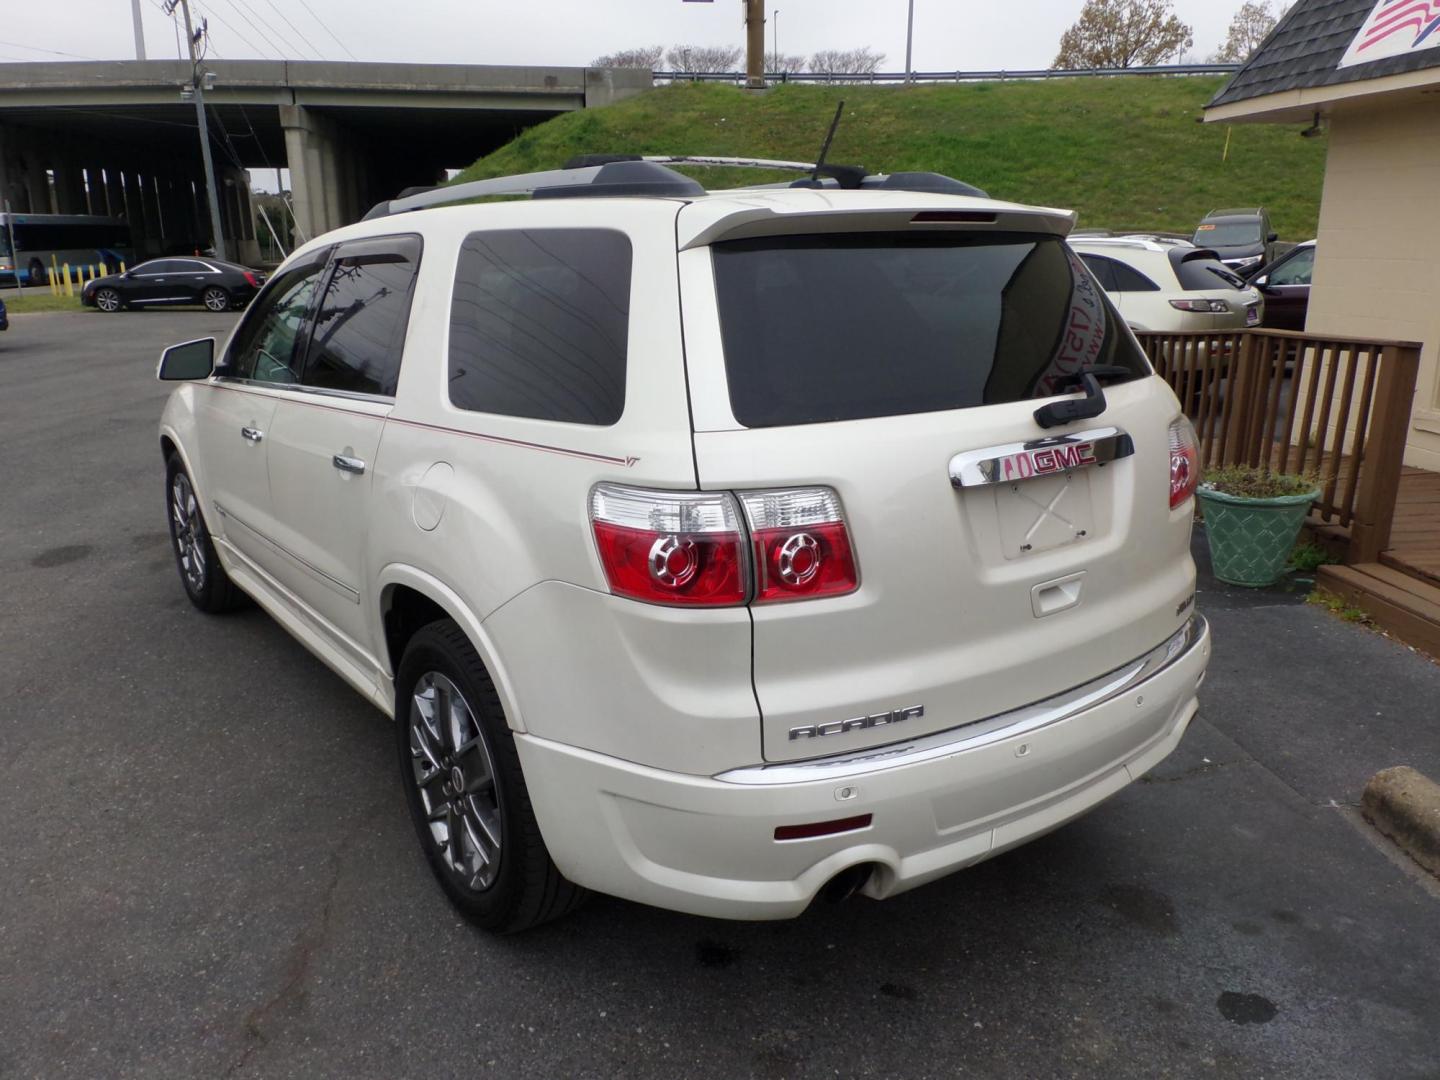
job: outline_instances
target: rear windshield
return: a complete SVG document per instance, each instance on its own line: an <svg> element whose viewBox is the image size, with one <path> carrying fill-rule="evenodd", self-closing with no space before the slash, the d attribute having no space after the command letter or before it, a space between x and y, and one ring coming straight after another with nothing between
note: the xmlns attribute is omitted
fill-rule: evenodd
<svg viewBox="0 0 1440 1080"><path fill-rule="evenodd" d="M1200 224L1192 240L1196 245L1209 247L1228 247L1260 244L1262 240L1260 222L1245 222L1213 223Z"/></svg>
<svg viewBox="0 0 1440 1080"><path fill-rule="evenodd" d="M1172 249L1170 257L1182 289L1189 291L1214 291L1218 289L1242 290L1248 287L1245 281L1222 263L1213 252L1197 252L1193 250Z"/></svg>
<svg viewBox="0 0 1440 1080"><path fill-rule="evenodd" d="M1074 254L1057 237L1017 234L899 236L881 233L761 238L713 245L716 286L732 412L747 427L780 426L958 409L1052 396L1073 389L1068 377L1080 367L1114 364L1141 378L1150 369L1110 303Z"/></svg>

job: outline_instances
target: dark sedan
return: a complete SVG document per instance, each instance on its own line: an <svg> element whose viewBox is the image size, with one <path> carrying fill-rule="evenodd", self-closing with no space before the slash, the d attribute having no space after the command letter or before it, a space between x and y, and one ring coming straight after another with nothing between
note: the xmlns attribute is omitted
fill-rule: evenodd
<svg viewBox="0 0 1440 1080"><path fill-rule="evenodd" d="M107 275L86 283L81 292L82 303L105 312L115 312L124 308L152 306L202 305L211 311L222 312L234 307L242 307L256 294L265 279L262 274L242 266L206 257L168 257L139 264L120 274Z"/></svg>

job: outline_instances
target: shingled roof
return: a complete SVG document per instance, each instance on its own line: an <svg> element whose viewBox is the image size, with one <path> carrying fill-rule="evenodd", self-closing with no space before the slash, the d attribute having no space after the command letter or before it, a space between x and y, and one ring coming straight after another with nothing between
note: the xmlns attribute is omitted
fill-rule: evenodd
<svg viewBox="0 0 1440 1080"><path fill-rule="evenodd" d="M1284 91L1353 82L1440 66L1440 49L1421 49L1405 54L1341 69L1336 66L1374 6L1375 0L1297 0L1268 37L1207 106L1215 107Z"/></svg>

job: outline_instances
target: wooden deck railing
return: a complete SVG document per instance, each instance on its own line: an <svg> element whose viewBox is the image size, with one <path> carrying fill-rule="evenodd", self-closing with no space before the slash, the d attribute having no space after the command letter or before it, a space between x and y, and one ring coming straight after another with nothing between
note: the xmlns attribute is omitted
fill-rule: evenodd
<svg viewBox="0 0 1440 1080"><path fill-rule="evenodd" d="M1245 464L1281 471L1317 474L1322 493L1314 511L1320 521L1349 529L1349 562L1373 562L1388 544L1421 348L1414 342L1370 340L1266 330L1138 335L1158 372L1170 383L1196 428L1204 467Z"/></svg>

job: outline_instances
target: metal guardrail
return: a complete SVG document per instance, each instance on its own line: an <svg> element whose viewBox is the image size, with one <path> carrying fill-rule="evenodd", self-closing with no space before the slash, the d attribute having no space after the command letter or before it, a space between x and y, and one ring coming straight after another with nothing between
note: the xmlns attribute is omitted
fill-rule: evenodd
<svg viewBox="0 0 1440 1080"><path fill-rule="evenodd" d="M902 72L844 73L808 72L774 72L765 74L766 82L861 84L874 83L999 81L1086 77L1108 77L1130 75L1197 75L1230 74L1238 70L1241 64L1208 63L1144 66L1121 68L988 70L929 72L913 72L908 76ZM658 82L720 82L743 83L746 79L745 73L656 71L651 76Z"/></svg>

